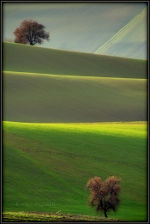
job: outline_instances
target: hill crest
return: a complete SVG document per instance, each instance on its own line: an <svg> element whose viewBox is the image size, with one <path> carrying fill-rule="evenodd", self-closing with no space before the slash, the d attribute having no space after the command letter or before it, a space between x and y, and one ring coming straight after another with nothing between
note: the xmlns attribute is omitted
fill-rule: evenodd
<svg viewBox="0 0 150 224"><path fill-rule="evenodd" d="M33 47L26 45L5 42L3 45L3 71L11 71L26 72L48 74L64 74L68 75L89 76L119 77L130 78L146 78L147 70L147 65L146 60L135 59L115 57L111 56L102 55L98 55L90 53L77 52L55 49L46 48L40 47Z"/></svg>

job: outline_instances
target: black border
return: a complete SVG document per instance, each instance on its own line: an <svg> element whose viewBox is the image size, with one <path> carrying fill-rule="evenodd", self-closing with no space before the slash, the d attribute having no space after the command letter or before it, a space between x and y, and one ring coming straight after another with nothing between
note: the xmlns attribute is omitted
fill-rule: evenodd
<svg viewBox="0 0 150 224"><path fill-rule="evenodd" d="M129 221L121 222L122 221L117 222L118 223L150 223L149 214L150 207L149 206L149 187L150 189L149 180L149 24L149 0L145 1L139 0L126 0L118 1L120 0L113 1L107 0L103 1L99 0L88 1L84 0L76 0L72 1L68 0L62 1L57 0L53 1L49 0L50 1L41 1L35 0L37 1L31 0L22 1L18 0L14 1L8 0L10 1L4 1L2 0L1 3L1 28L0 32L1 54L0 67L1 71L1 77L0 81L1 89L0 94L1 92L1 101L0 120L0 126L1 140L0 144L1 148L1 164L0 168L1 186L1 194L0 213L0 217L1 223L66 223L64 222L36 222L38 221L30 222L21 222L23 221L17 222L8 222L2 221L2 203L3 199L2 190L3 186L2 185L2 179L3 175L2 168L3 155L2 151L3 139L3 130L2 130L3 112L2 108L3 102L3 80L2 76L3 60L3 43L2 45L3 39L3 22L2 24L3 18L3 4L6 3L12 3L10 4L17 3L66 3L147 3L147 61L148 59L147 68L148 79L147 86L147 119L148 123L147 128L147 174L147 221L141 221L133 222ZM77 221L73 222L68 222L71 223L88 223L88 222L80 222ZM94 222L89 222L90 223L107 223L105 222L96 222L92 221ZM109 223L116 223L116 222L106 222Z"/></svg>

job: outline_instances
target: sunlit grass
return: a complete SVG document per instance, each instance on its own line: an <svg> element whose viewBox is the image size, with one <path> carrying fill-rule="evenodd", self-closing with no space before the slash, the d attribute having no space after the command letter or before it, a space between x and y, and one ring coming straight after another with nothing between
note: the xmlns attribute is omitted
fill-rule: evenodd
<svg viewBox="0 0 150 224"><path fill-rule="evenodd" d="M102 73L100 77L87 75L88 76L81 76L83 75L78 76L70 74L71 75L67 74L69 75L61 74L50 74L52 73L46 74L44 72L44 74L36 72L36 73L27 72L13 71L3 71L3 74L12 74L17 75L34 76L39 76L52 77L57 79L64 78L70 79L83 80L88 80L93 81L91 80L95 81L102 80L100 81L104 80L104 82L110 80L110 81L114 79L121 80L134 80L135 82L135 78L129 77L130 78L120 77L122 78L118 77L106 77ZM136 78L136 82L137 81L145 80L145 78L141 79L143 78Z"/></svg>
<svg viewBox="0 0 150 224"><path fill-rule="evenodd" d="M4 138L3 142L4 170L4 177L4 211L17 211L56 212L59 210L64 214L96 215L95 211L88 206L88 192L85 187L88 179L94 176L99 176L105 178L111 175L115 175L121 178L121 184L122 188L121 195L121 205L116 214L110 212L109 217L116 218L122 220L146 220L146 169L147 165L146 161L147 149L147 122L114 122L92 123L59 123L57 124L11 122L7 121L3 123Z"/></svg>
<svg viewBox="0 0 150 224"><path fill-rule="evenodd" d="M132 136L137 137L135 136L141 137L141 138L146 136L147 134L147 122L139 122L141 121L135 122L110 122L82 123L32 123L4 121L4 123L3 121L4 126L11 128L12 127L20 128L18 127L27 128L28 128L36 130L36 129L40 130L58 129L58 130L78 132L85 132L98 133L106 135L115 135L120 136L118 135L125 136Z"/></svg>
<svg viewBox="0 0 150 224"><path fill-rule="evenodd" d="M60 221L64 220L91 221L97 215L101 221L105 221L102 213L97 214L88 204L89 193L86 188L87 181L94 176L100 176L104 179L109 176L114 175L121 178L121 203L117 213L112 212L108 213L110 220L114 218L123 221L145 221L147 216L147 185L146 181L147 175L147 133L146 110L146 60L138 60L75 52L26 46L18 44L4 43L4 80L4 108L3 139L3 211L7 221L23 219L25 221ZM114 122L96 122L98 121L116 121ZM72 214L66 217L65 214Z"/></svg>

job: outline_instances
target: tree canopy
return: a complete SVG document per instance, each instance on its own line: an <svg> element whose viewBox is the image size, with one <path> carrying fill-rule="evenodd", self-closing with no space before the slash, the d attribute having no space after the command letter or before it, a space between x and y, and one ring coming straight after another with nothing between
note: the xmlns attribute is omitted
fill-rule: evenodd
<svg viewBox="0 0 150 224"><path fill-rule="evenodd" d="M45 26L35 21L31 20L25 20L23 21L22 21L20 26L16 28L16 30L14 32L15 38L15 42L18 43L27 44L29 43L30 45L41 44L45 38L46 41L47 40L49 40L49 33L44 30L45 28Z"/></svg>
<svg viewBox="0 0 150 224"><path fill-rule="evenodd" d="M96 211L103 211L105 216L106 218L107 216L107 212L110 210L116 211L120 202L119 195L121 188L119 182L120 184L120 179L116 178L118 177L112 176L108 177L104 182L101 178L96 176L95 177L90 179L87 184L87 188L89 189L91 194L90 196L90 200L89 202L91 206L95 206L96 207Z"/></svg>

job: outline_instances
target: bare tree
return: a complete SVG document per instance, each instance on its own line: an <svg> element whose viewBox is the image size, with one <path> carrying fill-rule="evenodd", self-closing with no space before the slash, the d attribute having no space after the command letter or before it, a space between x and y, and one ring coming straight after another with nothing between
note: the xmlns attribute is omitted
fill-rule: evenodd
<svg viewBox="0 0 150 224"><path fill-rule="evenodd" d="M116 211L120 202L119 198L119 194L121 189L119 182L120 184L120 179L116 178L118 177L112 176L108 177L104 182L101 178L96 176L95 177L90 179L87 184L87 188L89 189L91 194L89 204L96 207L96 211L103 211L106 218L107 216L108 218L107 213L110 210Z"/></svg>
<svg viewBox="0 0 150 224"><path fill-rule="evenodd" d="M15 38L15 42L18 43L26 44L29 43L31 45L40 44L42 43L44 39L49 40L49 33L45 32L44 27L45 29L45 26L36 22L37 21L29 20L25 20L21 23L20 27L16 28L16 30L14 32Z"/></svg>

